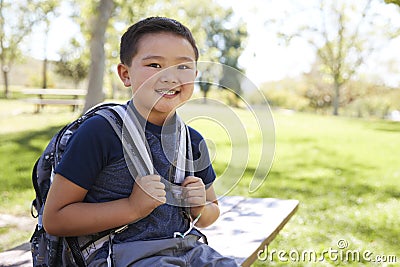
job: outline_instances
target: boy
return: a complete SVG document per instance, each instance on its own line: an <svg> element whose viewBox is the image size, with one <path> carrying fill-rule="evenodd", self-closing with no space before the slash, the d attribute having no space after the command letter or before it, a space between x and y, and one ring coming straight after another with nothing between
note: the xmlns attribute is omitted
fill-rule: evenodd
<svg viewBox="0 0 400 267"><path fill-rule="evenodd" d="M131 88L133 93L132 100L127 104L144 127L147 143L150 148L155 174L141 176L132 171L125 159L121 140L107 121L102 116L97 115L87 120L71 138L61 161L55 171L55 177L47 198L43 219L44 227L49 234L60 236L85 236L130 224L128 228L109 239L95 243L94 249L84 255L89 266L180 266L237 266L234 260L222 256L211 248L197 240L202 236L198 230L189 228L189 222L195 220L197 227L205 227L213 223L219 216L219 209L212 183L216 177L212 167L201 135L189 127L189 134L178 136L176 125L178 122L175 110L192 96L197 69L198 50L190 31L180 23L172 19L157 17L151 17L132 25L121 38L120 55L121 62L118 66L118 74L124 85ZM172 149L179 140L188 139L188 152L192 152L195 173L183 172L184 176L181 181L171 180L171 150L174 155L174 149L163 150L164 146ZM171 194L168 180L180 186L183 200L190 208L181 207L171 204Z"/></svg>

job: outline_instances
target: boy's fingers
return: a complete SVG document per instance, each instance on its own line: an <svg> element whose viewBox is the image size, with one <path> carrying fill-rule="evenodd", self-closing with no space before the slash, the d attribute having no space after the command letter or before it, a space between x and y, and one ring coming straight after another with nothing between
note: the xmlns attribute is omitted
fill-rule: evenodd
<svg viewBox="0 0 400 267"><path fill-rule="evenodd" d="M185 187L189 185L189 184L200 183L203 181L200 178L192 176L187 176L189 177L186 177L182 183L182 186Z"/></svg>
<svg viewBox="0 0 400 267"><path fill-rule="evenodd" d="M188 198L203 197L203 194L199 191L187 191L185 197Z"/></svg>
<svg viewBox="0 0 400 267"><path fill-rule="evenodd" d="M162 204L166 203L166 197L158 197L157 199L160 203L161 201L161 205Z"/></svg>
<svg viewBox="0 0 400 267"><path fill-rule="evenodd" d="M165 184L164 184L161 182L154 182L154 187L155 189L159 189L164 190L165 188Z"/></svg>
<svg viewBox="0 0 400 267"><path fill-rule="evenodd" d="M147 181L161 181L161 176L157 175L148 175L146 176L138 177L137 179L140 181L144 180Z"/></svg>

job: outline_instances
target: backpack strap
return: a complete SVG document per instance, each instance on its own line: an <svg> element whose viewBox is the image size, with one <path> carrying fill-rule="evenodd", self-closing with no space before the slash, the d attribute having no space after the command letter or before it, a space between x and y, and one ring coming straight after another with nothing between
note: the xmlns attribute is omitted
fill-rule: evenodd
<svg viewBox="0 0 400 267"><path fill-rule="evenodd" d="M134 112L133 108L133 104L134 103L130 102L125 110L120 106L116 106L114 109L119 115L123 119L122 138L121 138L124 150L124 152L135 166L136 170L140 176L144 176L154 174L155 170L152 162L151 153L150 149L146 140L145 132L140 123Z"/></svg>
<svg viewBox="0 0 400 267"><path fill-rule="evenodd" d="M71 253L77 266L81 267L85 267L87 266L78 242L77 237L65 237L65 241L66 241L68 245L71 250Z"/></svg>
<svg viewBox="0 0 400 267"><path fill-rule="evenodd" d="M136 171L139 176L146 176L156 173L152 161L150 149L146 139L144 127L140 123L134 111L133 100L126 105L118 105L108 109L100 110L96 112L107 120L121 141L123 146L124 154L133 165ZM190 135L187 125L182 120L178 115L176 115L177 137L176 148L173 162L172 163L173 181L165 181L167 184L166 189L171 191L174 196L174 200L178 201L176 205L180 206L182 210L182 216L190 226L191 221L190 212L190 208L185 204L181 198L175 198L175 192L181 195L181 187L173 183L182 183L186 175L186 169L192 176L194 173L193 158ZM109 267L113 265L112 259L113 255L112 244L114 236L120 232L124 231L130 224L109 231L109 251L107 261ZM117 123L115 119L122 120L122 125Z"/></svg>
<svg viewBox="0 0 400 267"><path fill-rule="evenodd" d="M182 183L186 176L186 171L188 171L189 175L192 176L194 175L193 156L191 144L191 140L189 131L188 127L178 115L177 118L177 126L179 135L177 145L177 153L175 153L175 157L174 164L176 161L176 172L174 176L174 183Z"/></svg>
<svg viewBox="0 0 400 267"><path fill-rule="evenodd" d="M33 218L37 218L39 216L38 211L39 211L39 207L43 206L43 199L40 190L37 177L37 169L40 158L35 162L32 172L32 183L36 194L36 198L32 201L31 208L31 215ZM34 215L34 208L35 208L37 212Z"/></svg>
<svg viewBox="0 0 400 267"><path fill-rule="evenodd" d="M123 145L124 153L134 166L139 176L144 176L156 173L152 161L150 149L148 145L143 127L140 123L133 109L133 103L132 101L126 106L119 105L108 109L95 112L105 118L110 124L120 139ZM173 163L176 170L173 176L174 180L169 182L182 183L185 177L186 169L192 176L194 173L193 159L190 136L188 128L179 116L177 116L176 120L177 129L179 134L178 138L177 147ZM116 124L115 117L122 121L122 125ZM111 111L113 115L111 117L109 111Z"/></svg>

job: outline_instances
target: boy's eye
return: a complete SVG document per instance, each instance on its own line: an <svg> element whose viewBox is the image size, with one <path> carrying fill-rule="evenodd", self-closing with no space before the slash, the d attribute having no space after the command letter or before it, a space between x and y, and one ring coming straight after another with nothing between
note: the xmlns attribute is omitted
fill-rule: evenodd
<svg viewBox="0 0 400 267"><path fill-rule="evenodd" d="M178 69L184 69L182 70L191 69L191 67L187 65L180 65L179 64Z"/></svg>
<svg viewBox="0 0 400 267"><path fill-rule="evenodd" d="M148 64L147 66L155 68L161 68L161 65L157 63L150 63L152 64Z"/></svg>

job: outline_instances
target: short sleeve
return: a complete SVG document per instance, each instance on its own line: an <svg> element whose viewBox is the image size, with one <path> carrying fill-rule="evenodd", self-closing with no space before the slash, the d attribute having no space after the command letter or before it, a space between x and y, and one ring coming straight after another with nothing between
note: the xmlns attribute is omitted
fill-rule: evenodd
<svg viewBox="0 0 400 267"><path fill-rule="evenodd" d="M123 158L121 144L118 137L107 120L100 116L97 115L84 122L68 141L66 149L60 162L55 171L56 172L79 186L88 190L91 188L102 169L111 161L116 160L122 156Z"/></svg>

